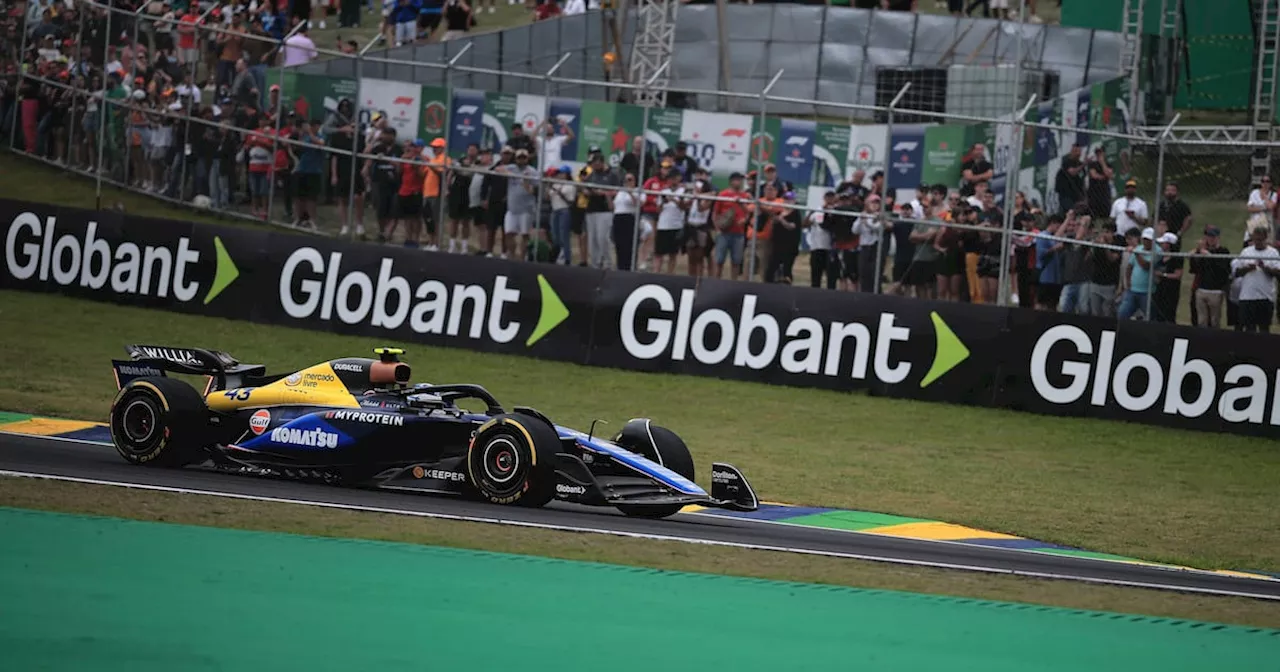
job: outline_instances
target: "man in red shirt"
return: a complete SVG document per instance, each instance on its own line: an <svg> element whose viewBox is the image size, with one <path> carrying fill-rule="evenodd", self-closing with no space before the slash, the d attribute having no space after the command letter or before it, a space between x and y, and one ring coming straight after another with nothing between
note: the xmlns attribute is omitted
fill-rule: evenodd
<svg viewBox="0 0 1280 672"><path fill-rule="evenodd" d="M177 28L178 38L178 50L179 62L186 66L194 67L199 63L200 55L196 35L196 26L200 24L200 15L198 11L197 3L191 3L187 11L179 20L180 24Z"/></svg>
<svg viewBox="0 0 1280 672"><path fill-rule="evenodd" d="M713 272L714 277L721 277L724 263L727 256L732 260L731 279L738 280L742 270L744 258L745 231L755 209L752 195L743 190L744 175L735 171L730 177L730 186L717 195L722 199L737 199L732 202L724 200L717 201L713 210L712 220L718 233L715 240Z"/></svg>

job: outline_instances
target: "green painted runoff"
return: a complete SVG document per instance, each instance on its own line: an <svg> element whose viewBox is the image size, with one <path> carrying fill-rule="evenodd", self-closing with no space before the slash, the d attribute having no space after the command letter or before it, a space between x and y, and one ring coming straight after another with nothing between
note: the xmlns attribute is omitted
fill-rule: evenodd
<svg viewBox="0 0 1280 672"><path fill-rule="evenodd" d="M6 669L21 670L449 670L888 670L1152 670L1266 669L1280 659L1280 631L924 595L674 572L403 544L262 533L0 508L0 645Z"/></svg>

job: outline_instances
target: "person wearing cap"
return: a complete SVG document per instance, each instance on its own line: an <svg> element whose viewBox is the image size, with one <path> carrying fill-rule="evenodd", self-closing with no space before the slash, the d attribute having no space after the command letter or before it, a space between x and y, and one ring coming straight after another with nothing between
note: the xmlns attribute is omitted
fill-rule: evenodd
<svg viewBox="0 0 1280 672"><path fill-rule="evenodd" d="M498 157L487 167L490 171L484 191L487 197L486 206L486 239L484 248L486 256L493 256L498 242L498 235L502 236L502 247L497 253L505 258L506 236L504 230L508 205L508 180L505 167L514 163L514 150L508 144L500 148Z"/></svg>
<svg viewBox="0 0 1280 672"><path fill-rule="evenodd" d="M673 167L681 173L682 177L682 181L688 181L698 168L698 162L691 156L687 154L688 148L688 144L684 141L680 141L675 144L673 155L671 156Z"/></svg>
<svg viewBox="0 0 1280 672"><path fill-rule="evenodd" d="M427 236L426 249L430 251L439 250L438 238L443 228L443 197L442 187L451 163L446 150L446 142L444 138L435 138L423 148L418 160L427 162L423 172L422 196L423 200L420 214ZM457 248L451 237L450 242L451 249Z"/></svg>
<svg viewBox="0 0 1280 672"><path fill-rule="evenodd" d="M745 177L741 172L734 172L730 177L729 187L721 191L713 210L712 221L717 231L713 264L711 269L713 277L722 277L724 264L727 258L731 263L730 279L737 280L742 272L744 259L746 229L754 214L755 208L752 194L743 189Z"/></svg>
<svg viewBox="0 0 1280 672"><path fill-rule="evenodd" d="M1196 280L1193 286L1193 302L1195 306L1195 324L1202 327L1219 328L1225 297L1231 282L1231 260L1207 255L1230 255L1229 249L1223 246L1220 241L1221 231L1217 226L1207 226L1189 260L1189 267Z"/></svg>
<svg viewBox="0 0 1280 672"><path fill-rule="evenodd" d="M576 200L577 190L573 182L572 167L566 163L558 167L551 167L546 172L546 177L569 184L554 183L545 185L550 202L551 216L550 235L552 247L553 263L572 265L572 208Z"/></svg>
<svg viewBox="0 0 1280 672"><path fill-rule="evenodd" d="M397 132L393 127L387 126L380 130L373 143L369 146L362 170L362 175L372 188L372 193L379 230L378 241L384 243L388 241L395 228L396 208L399 188L401 184L401 173L397 163L393 159L397 158L404 152L397 142Z"/></svg>
<svg viewBox="0 0 1280 672"><path fill-rule="evenodd" d="M1124 195L1113 202L1109 216L1116 222L1117 231L1121 236L1131 229L1144 227L1148 225L1149 213L1147 204L1136 195L1138 186L1136 180L1131 179L1125 182Z"/></svg>
<svg viewBox="0 0 1280 672"><path fill-rule="evenodd" d="M537 170L530 164L530 153L526 148L515 149L514 162L500 167L507 180L507 206L503 227L503 246L505 258L525 258L531 233L536 236L535 226L536 206L536 190L539 183Z"/></svg>
<svg viewBox="0 0 1280 672"><path fill-rule="evenodd" d="M1132 319L1139 311L1146 315L1150 289L1152 285L1151 270L1159 265L1159 248L1154 246L1156 236L1154 228L1148 227L1141 230L1140 241L1137 247L1130 250L1128 261L1128 277L1126 288L1117 311L1117 318L1122 321Z"/></svg>
<svg viewBox="0 0 1280 672"><path fill-rule="evenodd" d="M1156 243L1160 246L1161 260L1155 270L1155 285L1152 300L1152 310L1151 321L1168 322L1175 322L1184 266L1184 257L1172 256L1178 246L1178 235L1167 230L1157 236Z"/></svg>
<svg viewBox="0 0 1280 672"><path fill-rule="evenodd" d="M691 277L698 278L709 273L707 266L713 250L714 230L711 220L715 202L706 197L715 195L716 191L708 177L705 169L699 168L695 173L694 179L687 191L694 195L688 206L686 218L686 227L682 233L683 249L687 256L687 270Z"/></svg>
<svg viewBox="0 0 1280 672"><path fill-rule="evenodd" d="M689 207L686 191L681 185L682 178L679 172L670 168L665 174L665 183L659 186L660 207L656 220L656 233L654 239L655 271L675 274L676 261L681 247L681 235L686 225L686 213Z"/></svg>
<svg viewBox="0 0 1280 672"><path fill-rule="evenodd" d="M1237 331L1254 332L1269 332L1276 301L1276 278L1280 276L1280 251L1268 243L1269 229L1263 226L1254 226L1250 231L1250 246L1245 248L1238 257L1231 262L1232 274L1240 280L1238 317L1236 327Z"/></svg>
<svg viewBox="0 0 1280 672"><path fill-rule="evenodd" d="M607 165L601 152L590 152L589 172L582 178L580 192L587 196L584 225L589 251L588 263L592 268L607 269L611 266L610 255L611 239L614 217L614 195L622 182L616 171Z"/></svg>

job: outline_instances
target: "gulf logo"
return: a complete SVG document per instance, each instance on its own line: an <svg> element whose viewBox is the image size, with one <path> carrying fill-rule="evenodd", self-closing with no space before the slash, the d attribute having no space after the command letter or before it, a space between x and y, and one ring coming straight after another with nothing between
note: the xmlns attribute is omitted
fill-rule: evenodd
<svg viewBox="0 0 1280 672"><path fill-rule="evenodd" d="M268 427L270 423L270 413L266 410L259 410L251 416L249 423L249 429L256 435L261 435Z"/></svg>

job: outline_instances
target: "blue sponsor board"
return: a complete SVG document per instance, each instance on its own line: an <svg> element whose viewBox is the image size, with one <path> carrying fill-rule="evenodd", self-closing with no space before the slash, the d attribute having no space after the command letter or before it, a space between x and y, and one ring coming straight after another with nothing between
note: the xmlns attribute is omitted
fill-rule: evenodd
<svg viewBox="0 0 1280 672"><path fill-rule="evenodd" d="M450 151L458 155L465 154L466 148L473 143L481 144L484 130L485 94L481 90L454 89L453 94L448 144Z"/></svg>
<svg viewBox="0 0 1280 672"><path fill-rule="evenodd" d="M925 125L905 125L901 127L894 126L887 151L889 159L889 169L886 176L886 189L916 189L921 182L924 151Z"/></svg>
<svg viewBox="0 0 1280 672"><path fill-rule="evenodd" d="M812 176L814 143L816 133L816 122L790 119L782 119L780 129L780 141L776 146L776 165L779 179L794 185L806 185Z"/></svg>

